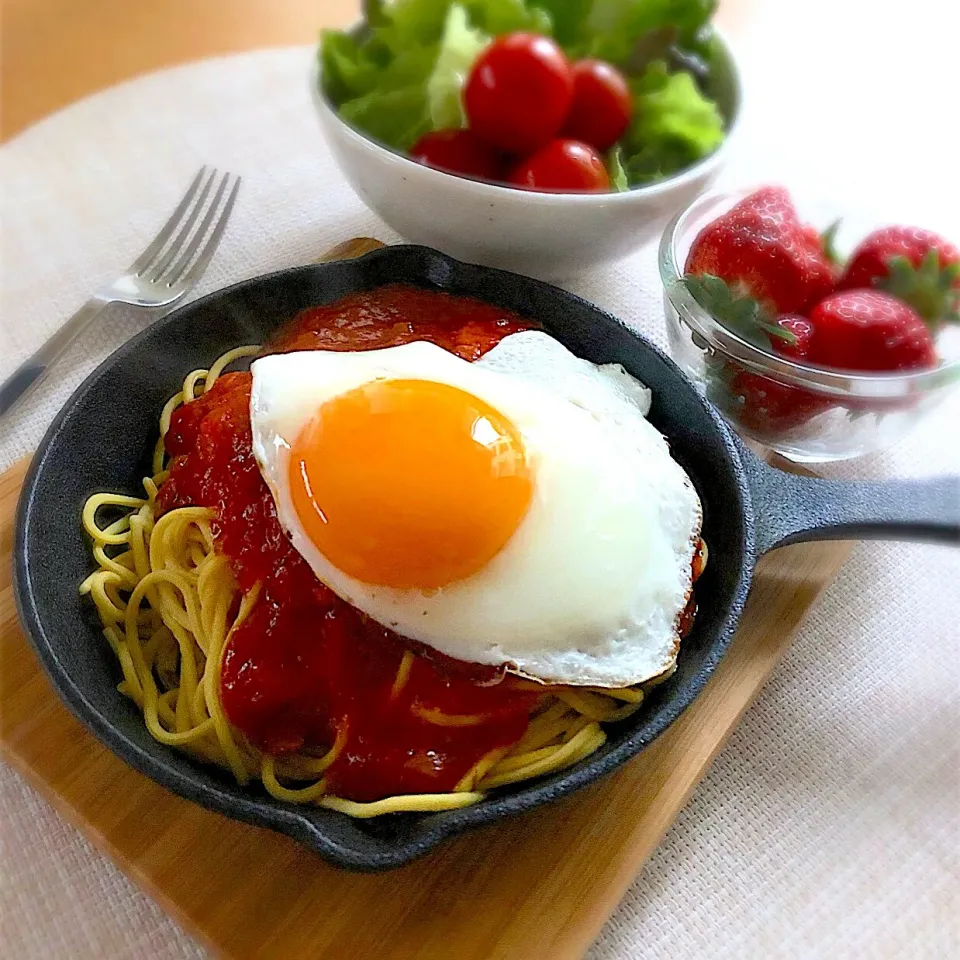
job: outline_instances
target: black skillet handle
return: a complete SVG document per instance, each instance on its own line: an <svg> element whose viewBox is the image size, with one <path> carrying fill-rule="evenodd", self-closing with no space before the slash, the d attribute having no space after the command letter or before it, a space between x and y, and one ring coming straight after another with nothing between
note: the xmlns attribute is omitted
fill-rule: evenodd
<svg viewBox="0 0 960 960"><path fill-rule="evenodd" d="M852 482L817 479L790 474L771 467L741 447L741 454L753 500L757 532L757 553L761 554L778 546L804 541L832 539L878 539L939 542L960 545L960 476L946 476L915 481Z"/></svg>

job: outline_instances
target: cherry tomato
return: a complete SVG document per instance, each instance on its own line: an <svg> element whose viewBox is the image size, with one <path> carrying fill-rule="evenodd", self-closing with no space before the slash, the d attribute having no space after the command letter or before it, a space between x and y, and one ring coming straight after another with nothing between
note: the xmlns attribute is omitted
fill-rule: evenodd
<svg viewBox="0 0 960 960"><path fill-rule="evenodd" d="M565 120L573 97L573 76L570 65L561 49L550 38L526 33L515 33L498 38L489 45L476 62L465 87L464 102L471 129L484 139L505 151L520 154L531 153L557 135Z"/></svg>
<svg viewBox="0 0 960 960"><path fill-rule="evenodd" d="M581 192L609 190L610 186L608 173L601 157L592 147L579 141L568 139L555 139L516 165L508 175L507 180L510 184L530 190Z"/></svg>
<svg viewBox="0 0 960 960"><path fill-rule="evenodd" d="M446 129L424 134L409 152L412 158L426 165L457 174L491 180L500 180L503 172L503 161L498 152L470 130L460 129Z"/></svg>
<svg viewBox="0 0 960 960"><path fill-rule="evenodd" d="M580 60L573 65L574 88L572 104L563 129L563 135L589 144L603 153L614 145L624 134L629 124L632 111L631 95L625 78L618 70L608 63L598 60Z"/></svg>

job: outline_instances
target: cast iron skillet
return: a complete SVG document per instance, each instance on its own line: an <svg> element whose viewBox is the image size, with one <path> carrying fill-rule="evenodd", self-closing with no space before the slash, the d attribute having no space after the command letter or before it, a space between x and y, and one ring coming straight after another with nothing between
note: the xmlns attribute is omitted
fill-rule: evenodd
<svg viewBox="0 0 960 960"><path fill-rule="evenodd" d="M648 745L692 702L726 650L744 606L756 557L777 545L806 539L867 537L960 540L960 515L957 477L919 483L849 484L797 478L768 468L745 449L674 364L656 348L595 307L564 291L517 275L463 264L424 247L391 247L356 260L296 268L240 283L179 309L120 348L85 381L53 423L33 461L20 499L15 540L15 585L21 619L54 686L72 711L113 751L138 770L178 794L227 815L288 834L333 863L362 871L394 868L428 851L445 837L554 800L606 774ZM573 352L593 362L618 361L653 390L652 422L669 438L674 454L694 480L705 507L704 536L710 547L710 562L696 589L700 609L693 631L681 648L676 675L657 689L639 715L609 728L609 741L601 750L571 770L517 788L497 791L475 807L428 815L399 815L359 822L335 812L280 803L254 788L239 788L222 772L199 764L151 739L135 706L116 691L117 669L90 605L80 599L76 588L92 566L78 517L88 494L103 489L138 494L156 436L158 412L189 370L207 365L231 346L256 342L304 308L395 281L477 297L536 319Z"/></svg>

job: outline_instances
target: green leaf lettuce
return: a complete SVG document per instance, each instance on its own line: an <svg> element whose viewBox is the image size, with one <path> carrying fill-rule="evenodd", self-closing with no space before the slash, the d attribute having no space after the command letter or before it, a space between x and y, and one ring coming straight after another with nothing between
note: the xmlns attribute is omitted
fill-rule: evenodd
<svg viewBox="0 0 960 960"><path fill-rule="evenodd" d="M715 103L700 91L690 74L683 72L670 73L663 62L654 62L641 77L630 84L633 97L633 119L622 144L625 156L624 164L631 184L640 184L663 178L695 163L715 150L724 140L724 123Z"/></svg>
<svg viewBox="0 0 960 960"><path fill-rule="evenodd" d="M623 163L623 149L619 146L615 146L609 153L607 160L607 168L612 190L619 192L626 192L629 188L629 179Z"/></svg>
<svg viewBox="0 0 960 960"><path fill-rule="evenodd" d="M394 0L368 0L366 28L356 35L337 31L323 32L319 55L324 90L345 121L394 149L407 150L428 130L466 125L461 92L474 62L492 37L519 30L555 35L569 57L596 56L619 65L630 78L634 117L627 133L607 162L614 189L651 182L684 169L715 150L724 139L724 124L715 103L703 94L690 72L669 70L667 63L678 49L690 54L709 42L709 21L717 0Z"/></svg>
<svg viewBox="0 0 960 960"><path fill-rule="evenodd" d="M663 48L675 41L683 45L691 44L708 23L716 7L716 0L531 0L549 13L555 25L556 37L571 57L591 57L603 59L624 68L653 41Z"/></svg>
<svg viewBox="0 0 960 960"><path fill-rule="evenodd" d="M458 5L452 5L449 10L439 51L434 68L427 82L427 96L429 115L432 129L454 128L466 126L466 117L463 104L462 91L474 62L490 40L490 36L479 29L471 27L466 9Z"/></svg>

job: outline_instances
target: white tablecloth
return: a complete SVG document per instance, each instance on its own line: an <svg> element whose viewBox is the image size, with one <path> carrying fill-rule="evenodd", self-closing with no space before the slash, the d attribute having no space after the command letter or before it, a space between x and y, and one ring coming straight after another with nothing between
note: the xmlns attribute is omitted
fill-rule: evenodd
<svg viewBox="0 0 960 960"><path fill-rule="evenodd" d="M801 630L790 652L598 939L591 960L649 957L947 957L958 947L958 644L960 556L942 547L861 544ZM141 249L199 165L206 161L245 175L233 223L198 293L250 275L306 261L345 237L360 234L395 239L355 198L335 170L311 113L305 79L310 52L298 48L210 61L146 77L81 102L27 131L0 150L3 197L3 285L0 315L0 378ZM764 5L738 38L750 94L744 129L727 178L731 183L773 178L804 185L832 184L832 194L896 218L915 220L960 238L960 211L950 139L955 132L955 41L960 25L953 0L890 3L775 0ZM181 958L202 956L200 948L9 769L0 771L3 951L6 958ZM119 308L104 319L0 437L0 469L34 448L46 424L82 377L143 322ZM960 399L955 397L893 451L831 470L839 476L877 476L958 471ZM652 249L613 266L567 283L663 343L662 315Z"/></svg>

